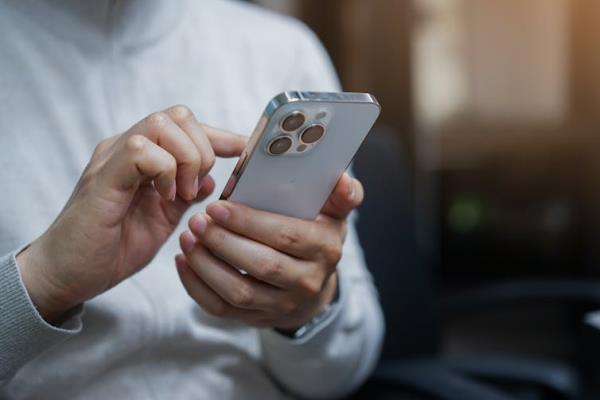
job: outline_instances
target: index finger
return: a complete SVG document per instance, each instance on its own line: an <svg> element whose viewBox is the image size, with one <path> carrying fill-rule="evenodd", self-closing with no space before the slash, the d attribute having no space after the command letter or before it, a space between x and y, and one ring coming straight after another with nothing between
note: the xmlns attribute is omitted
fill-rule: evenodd
<svg viewBox="0 0 600 400"><path fill-rule="evenodd" d="M216 155L220 157L236 157L241 155L247 144L248 138L242 135L237 134L206 125L207 124L201 124Z"/></svg>
<svg viewBox="0 0 600 400"><path fill-rule="evenodd" d="M150 115L130 128L127 133L123 135L123 139L126 143L127 138L137 134L147 138L170 153L177 160L177 190L180 196L188 200L193 200L198 194L197 180L201 159L200 154L194 143L191 139L170 117L166 112L157 112Z"/></svg>
<svg viewBox="0 0 600 400"><path fill-rule="evenodd" d="M331 253L338 248L343 236L344 225L333 219L323 219L316 221L311 221L254 209L241 204L221 200L211 204L207 208L207 214L218 224L231 231L259 242L287 254L303 259L316 259L325 254Z"/></svg>

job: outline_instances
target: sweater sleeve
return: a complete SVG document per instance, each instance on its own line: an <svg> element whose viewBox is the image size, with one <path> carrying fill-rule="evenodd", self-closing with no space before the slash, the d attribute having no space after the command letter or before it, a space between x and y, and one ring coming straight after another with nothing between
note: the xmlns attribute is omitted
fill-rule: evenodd
<svg viewBox="0 0 600 400"><path fill-rule="evenodd" d="M342 258L337 268L339 279L339 302L332 314L307 336L294 340L279 334L272 330L261 330L260 337L263 357L267 370L282 387L293 394L305 398L325 398L340 397L350 392L364 382L374 367L379 355L384 333L384 321L376 290L366 266L362 252L353 223L350 220L348 234L344 245ZM325 51L313 33L303 27L303 35L299 40L300 54L303 59L311 59L310 68L295 72L296 86L289 89L324 91L336 91L340 88L333 68ZM356 219L356 213L352 213L352 219Z"/></svg>
<svg viewBox="0 0 600 400"><path fill-rule="evenodd" d="M40 315L31 300L24 286L16 260L17 250L0 257L0 386L9 381L12 377L22 366L45 350L79 333L82 325L81 318L81 307L77 307L67 314L59 325L54 326L46 322Z"/></svg>
<svg viewBox="0 0 600 400"><path fill-rule="evenodd" d="M308 336L297 340L290 339L271 330L261 330L261 341L264 361L271 375L286 389L296 395L306 398L324 398L341 397L359 386L371 372L379 356L384 330L383 318L374 285L365 266L354 228L350 228L344 248L344 254L337 268L339 276L340 292L339 304L334 313Z"/></svg>

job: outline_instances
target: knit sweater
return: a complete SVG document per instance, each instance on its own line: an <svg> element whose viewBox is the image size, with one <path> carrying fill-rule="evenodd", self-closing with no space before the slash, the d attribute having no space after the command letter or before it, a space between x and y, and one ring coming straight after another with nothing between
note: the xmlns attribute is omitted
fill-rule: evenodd
<svg viewBox="0 0 600 400"><path fill-rule="evenodd" d="M279 399L293 395L315 398L340 396L363 382L378 356L383 330L381 310L354 229L350 227L339 266L340 295L337 310L309 336L296 341L269 329L258 329L208 315L184 292L172 259L179 250L177 238L192 213L204 209L205 203L193 207L147 268L69 313L56 325L47 324L36 311L22 283L14 254L44 231L62 209L99 140L123 131L150 113L179 103L189 106L202 123L249 135L270 97L285 90L339 91L332 65L316 37L301 23L248 4L226 0L0 0L0 211L0 399ZM236 161L219 159L211 173L218 185L210 201L220 193Z"/></svg>

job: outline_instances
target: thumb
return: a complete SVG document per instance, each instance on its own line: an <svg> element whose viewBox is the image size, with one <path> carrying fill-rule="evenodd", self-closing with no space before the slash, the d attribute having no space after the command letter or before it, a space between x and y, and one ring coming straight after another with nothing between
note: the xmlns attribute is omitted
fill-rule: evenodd
<svg viewBox="0 0 600 400"><path fill-rule="evenodd" d="M211 145L216 155L220 157L236 157L241 155L246 146L248 139L247 137L205 125L202 125L205 131Z"/></svg>
<svg viewBox="0 0 600 400"><path fill-rule="evenodd" d="M321 210L321 213L329 216L333 218L342 220L346 218L350 212L361 204L364 196L364 190L360 182L346 173L345 172L339 180L326 203Z"/></svg>

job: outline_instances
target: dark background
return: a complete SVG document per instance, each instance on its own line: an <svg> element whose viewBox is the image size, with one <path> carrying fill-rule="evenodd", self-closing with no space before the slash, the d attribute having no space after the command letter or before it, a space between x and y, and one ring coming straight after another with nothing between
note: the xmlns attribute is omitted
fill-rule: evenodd
<svg viewBox="0 0 600 400"><path fill-rule="evenodd" d="M433 312L448 296L506 280L537 279L596 281L600 274L600 72L600 1L590 0L303 0L259 1L261 5L298 17L315 30L330 53L345 90L373 92L384 108L370 141L384 140L398 162L398 171L364 161L360 163L366 177L381 175L387 184L366 195L393 199L403 209L381 223L403 226L392 232L381 226L379 240L404 251L398 254L398 269L404 274L398 282L399 300L385 311L388 324L414 323L426 338L432 328L439 330L439 350L444 354L482 353L532 355L567 361L597 382L599 352L583 319L594 306L555 301L494 308L471 318L425 324L416 314ZM428 282L426 293L413 293L403 282L413 282L417 275ZM385 299L386 288L380 277L378 283ZM360 214L376 219L377 215L365 210ZM387 340L402 341L397 336Z"/></svg>

